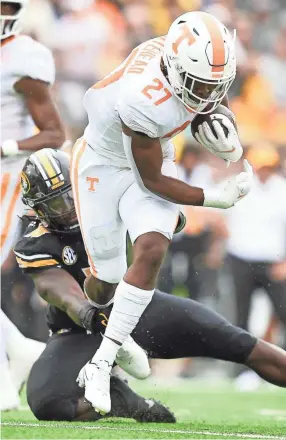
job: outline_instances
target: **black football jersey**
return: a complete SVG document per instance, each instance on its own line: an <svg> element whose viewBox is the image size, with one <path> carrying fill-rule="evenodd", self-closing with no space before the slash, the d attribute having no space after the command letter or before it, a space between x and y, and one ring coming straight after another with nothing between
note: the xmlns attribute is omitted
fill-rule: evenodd
<svg viewBox="0 0 286 440"><path fill-rule="evenodd" d="M89 265L82 238L80 231L72 234L60 234L51 232L47 229L38 221L32 221L22 237L17 243L14 249L14 252L19 266L25 273L30 274L55 267L64 269L72 275L82 288L86 277L89 273ZM47 322L49 327L54 331L64 328L78 328L78 326L63 312L57 308L49 305L47 311Z"/></svg>

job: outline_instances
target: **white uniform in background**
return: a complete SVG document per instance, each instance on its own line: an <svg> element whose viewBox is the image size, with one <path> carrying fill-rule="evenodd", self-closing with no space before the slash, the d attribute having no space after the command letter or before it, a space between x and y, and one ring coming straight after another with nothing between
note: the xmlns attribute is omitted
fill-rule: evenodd
<svg viewBox="0 0 286 440"><path fill-rule="evenodd" d="M40 80L50 84L54 83L55 73L55 69L53 57L49 49L27 36L13 36L2 41L1 56L1 109L0 146L5 141L12 139L18 141L28 138L34 135L36 131L35 125L26 106L24 98L14 89L14 85L23 78L28 77L36 80ZM23 209L20 194L20 173L27 156L29 152L14 156L6 157L1 159L1 264L3 264L16 240L19 221L18 215L22 215Z"/></svg>
<svg viewBox="0 0 286 440"><path fill-rule="evenodd" d="M0 366L1 370L0 391L0 407L1 411L13 409L17 409L20 405L19 392L22 386L26 381L33 364L44 350L46 344L25 337L0 309Z"/></svg>
<svg viewBox="0 0 286 440"><path fill-rule="evenodd" d="M227 246L228 253L240 259L255 263L263 261L273 263L285 260L286 256L286 179L276 173L267 179L263 184L255 175L251 193L237 205L230 210L226 212L229 231L229 236Z"/></svg>
<svg viewBox="0 0 286 440"><path fill-rule="evenodd" d="M123 142L121 119L131 129L145 134L152 138L160 138L164 160L163 165L163 173L170 176L177 177L175 162L175 153L171 138L186 128L196 115L188 111L172 93L170 85L161 70L160 65L165 37L159 37L144 43L135 49L119 68L87 91L84 100L84 105L88 114L89 122L83 138L75 145L72 166L72 179L76 197L76 205L93 274L102 280L112 283L118 283L126 271L125 233L128 228L132 243L139 236L150 231L158 231L171 240L176 224L179 206L159 198L155 195L142 190L136 179L136 166L132 167L133 158ZM89 211L91 206L102 206L100 210Z"/></svg>
<svg viewBox="0 0 286 440"><path fill-rule="evenodd" d="M26 106L24 98L14 89L14 85L21 79L27 77L53 84L55 76L55 69L52 54L48 49L28 36L12 36L2 40L1 57L1 110L0 145L10 139L18 141L34 136L36 130L35 125ZM24 337L9 319L0 310L1 344L0 356L1 372L1 410L18 409L20 402L18 394L22 384L26 379L33 364L44 349L45 344L29 339ZM19 222L18 216L22 215L24 207L21 200L20 181L20 174L24 163L30 152L26 152L13 156L1 158L1 266L6 259L17 238Z"/></svg>

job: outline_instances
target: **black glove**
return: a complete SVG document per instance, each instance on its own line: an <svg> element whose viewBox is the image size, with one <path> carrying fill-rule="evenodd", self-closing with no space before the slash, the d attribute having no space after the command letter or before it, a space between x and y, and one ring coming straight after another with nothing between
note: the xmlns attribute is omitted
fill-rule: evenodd
<svg viewBox="0 0 286 440"><path fill-rule="evenodd" d="M98 309L88 303L79 311L79 316L81 323L82 327L89 331L94 335L98 333L104 333L107 325L108 319L112 309L112 305L105 309Z"/></svg>

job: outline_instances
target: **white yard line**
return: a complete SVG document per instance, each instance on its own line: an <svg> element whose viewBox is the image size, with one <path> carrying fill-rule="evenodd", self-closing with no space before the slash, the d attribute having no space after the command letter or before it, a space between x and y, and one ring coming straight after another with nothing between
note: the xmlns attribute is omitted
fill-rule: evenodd
<svg viewBox="0 0 286 440"><path fill-rule="evenodd" d="M264 408L257 411L256 412L261 415L268 416L285 416L286 418L286 410L276 409L268 409Z"/></svg>
<svg viewBox="0 0 286 440"><path fill-rule="evenodd" d="M257 411L256 412L256 413L264 417L267 417L280 422L286 422L286 410L265 409L262 409Z"/></svg>
<svg viewBox="0 0 286 440"><path fill-rule="evenodd" d="M1 423L2 426L17 427L45 428L64 428L86 430L97 430L120 431L133 431L138 434L142 432L174 434L184 434L199 435L203 435L211 437L234 437L254 439L267 439L286 440L286 437L278 436L266 435L239 433L224 433L204 431L197 431L187 430L177 429L179 430L172 429L136 428L111 427L104 425L89 426L84 424L80 425L62 424L50 423L52 424L44 423L43 424L37 423L13 422L5 422Z"/></svg>

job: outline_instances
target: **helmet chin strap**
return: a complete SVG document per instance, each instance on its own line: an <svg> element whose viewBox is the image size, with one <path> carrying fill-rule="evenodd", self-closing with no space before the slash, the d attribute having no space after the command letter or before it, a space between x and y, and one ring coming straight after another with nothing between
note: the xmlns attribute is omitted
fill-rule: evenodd
<svg viewBox="0 0 286 440"><path fill-rule="evenodd" d="M59 234L73 234L78 232L79 230L80 232L80 227L78 223L70 227L68 228L70 229L56 229L49 226L45 226L44 222L41 220L41 222L46 229L47 229L51 232L53 232Z"/></svg>

